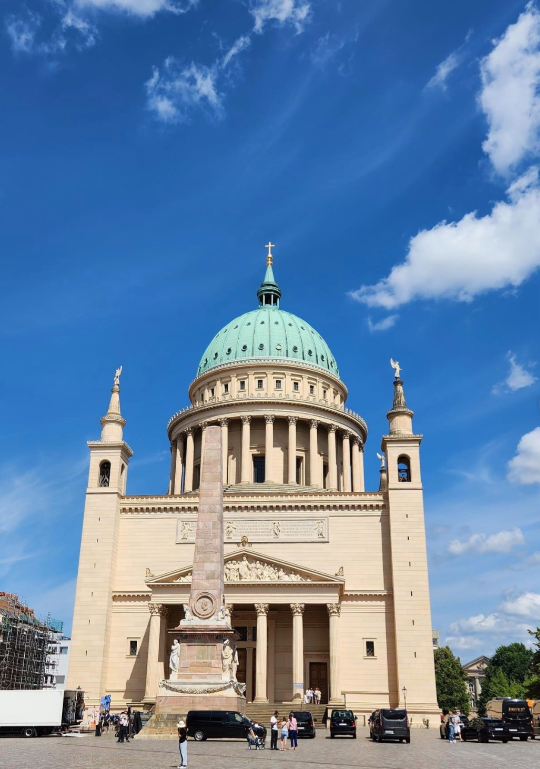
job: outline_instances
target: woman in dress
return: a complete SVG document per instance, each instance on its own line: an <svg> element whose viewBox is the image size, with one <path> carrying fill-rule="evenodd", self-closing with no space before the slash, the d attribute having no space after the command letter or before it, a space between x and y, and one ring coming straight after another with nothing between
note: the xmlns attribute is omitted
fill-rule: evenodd
<svg viewBox="0 0 540 769"><path fill-rule="evenodd" d="M288 735L288 722L286 718L282 718L280 726L281 731L280 732L280 750L285 752L286 748L286 743Z"/></svg>
<svg viewBox="0 0 540 769"><path fill-rule="evenodd" d="M180 764L178 765L178 769L187 769L187 729L186 724L183 720L179 720L177 725L178 729L179 746L180 758Z"/></svg>

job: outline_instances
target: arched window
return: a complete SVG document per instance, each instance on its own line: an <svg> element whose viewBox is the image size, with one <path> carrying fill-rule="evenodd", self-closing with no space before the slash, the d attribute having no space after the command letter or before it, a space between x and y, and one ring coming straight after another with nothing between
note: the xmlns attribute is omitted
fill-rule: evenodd
<svg viewBox="0 0 540 769"><path fill-rule="evenodd" d="M107 460L105 460L100 463L99 480L99 487L109 487L110 483L111 463Z"/></svg>
<svg viewBox="0 0 540 769"><path fill-rule="evenodd" d="M398 482L411 482L410 458L406 455L402 455L398 457Z"/></svg>

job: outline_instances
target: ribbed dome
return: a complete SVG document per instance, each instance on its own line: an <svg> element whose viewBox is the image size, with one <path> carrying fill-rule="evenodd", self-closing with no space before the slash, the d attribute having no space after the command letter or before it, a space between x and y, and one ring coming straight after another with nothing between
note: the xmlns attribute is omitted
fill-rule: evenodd
<svg viewBox="0 0 540 769"><path fill-rule="evenodd" d="M328 346L320 334L307 323L293 314L286 312L275 306L262 306L233 320L216 335L203 354L197 372L199 376L220 365L228 362L253 359L279 359L303 361L339 377L339 370L333 355Z"/></svg>

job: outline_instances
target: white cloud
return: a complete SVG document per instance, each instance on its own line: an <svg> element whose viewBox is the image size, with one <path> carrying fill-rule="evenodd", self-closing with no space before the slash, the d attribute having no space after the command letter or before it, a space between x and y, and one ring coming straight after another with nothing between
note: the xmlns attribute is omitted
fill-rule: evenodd
<svg viewBox="0 0 540 769"><path fill-rule="evenodd" d="M233 58L243 51L250 47L251 43L251 37L248 35L243 35L237 39L225 55L222 60L221 65L224 69L227 67Z"/></svg>
<svg viewBox="0 0 540 769"><path fill-rule="evenodd" d="M445 642L454 648L467 650L479 647L485 648L487 644L498 646L500 643L514 641L518 639L530 644L528 632L529 624L516 622L515 616L506 616L511 612L506 612L504 604L499 607L499 611L487 615L481 614L454 622L449 625L450 635L446 637Z"/></svg>
<svg viewBox="0 0 540 769"><path fill-rule="evenodd" d="M78 14L61 0L57 0L55 8L62 13L48 38L40 40L39 33L42 27L42 20L40 16L26 9L20 17L12 16L6 20L6 29L11 42L12 49L17 53L51 55L60 54L70 46L74 47L80 50L95 45L98 34L96 27Z"/></svg>
<svg viewBox="0 0 540 769"><path fill-rule="evenodd" d="M475 649L481 646L483 643L482 639L471 636L447 636L445 639L445 643L454 649L463 650Z"/></svg>
<svg viewBox="0 0 540 769"><path fill-rule="evenodd" d="M511 598L503 602L500 607L501 610L508 614L521 617L532 620L536 625L540 624L540 594L531 592L526 592L522 594Z"/></svg>
<svg viewBox="0 0 540 769"><path fill-rule="evenodd" d="M262 32L265 24L270 21L274 21L281 25L292 24L298 34L302 32L309 19L311 12L311 7L309 2L302 2L302 0L251 0L249 7L250 12L254 19L254 32Z"/></svg>
<svg viewBox="0 0 540 769"><path fill-rule="evenodd" d="M505 380L495 385L492 390L492 393L498 395L508 391L514 392L521 389L531 386L537 379L526 367L518 363L515 355L510 350L506 356L510 364L510 370Z"/></svg>
<svg viewBox="0 0 540 769"><path fill-rule="evenodd" d="M469 539L464 542L457 540L451 541L448 546L448 552L452 555L460 555L469 551L474 551L478 553L488 553L492 552L503 553L507 553L517 546L521 546L525 544L524 538L521 530L517 527L511 530L502 531L488 536L483 533L473 534Z"/></svg>
<svg viewBox="0 0 540 769"><path fill-rule="evenodd" d="M517 166L526 157L539 154L540 148L540 13L533 3L529 2L515 24L509 26L501 38L494 41L494 49L481 62L482 87L478 100L488 122L488 135L482 146L497 171L502 174L506 174Z"/></svg>
<svg viewBox="0 0 540 769"><path fill-rule="evenodd" d="M516 456L508 462L508 478L511 482L526 485L540 483L540 426L532 431L522 436L518 444Z"/></svg>
<svg viewBox="0 0 540 769"><path fill-rule="evenodd" d="M370 332L384 331L392 328L395 324L399 316L398 314L392 314L381 320L377 322L373 322L369 316L368 319L368 327Z"/></svg>
<svg viewBox="0 0 540 769"><path fill-rule="evenodd" d="M406 261L393 267L388 277L371 286L363 286L351 292L352 298L371 307L383 307L389 310L417 299L451 299L459 301L469 301L487 291L518 286L540 267L540 188L538 182L538 169L530 170L507 189L508 201L497 202L489 214L479 218L475 212L469 213L457 222L442 221L430 230L422 230L410 240Z"/></svg>
<svg viewBox="0 0 540 769"><path fill-rule="evenodd" d="M129 13L141 17L150 17L161 11L165 11L178 14L184 13L197 6L199 0L76 0L76 5L80 7L91 7L106 11Z"/></svg>
<svg viewBox="0 0 540 769"><path fill-rule="evenodd" d="M210 116L216 119L220 119L223 113L222 96L217 89L217 74L216 69L193 63L183 67L173 56L165 60L161 71L155 67L152 76L145 85L147 94L147 107L159 121L166 123L176 123L189 122L192 112L196 109L202 109Z"/></svg>
<svg viewBox="0 0 540 769"><path fill-rule="evenodd" d="M327 33L318 39L310 54L310 60L317 66L324 67L330 61L345 47L347 40L341 38L334 34Z"/></svg>
<svg viewBox="0 0 540 769"><path fill-rule="evenodd" d="M6 29L11 42L12 49L16 52L31 53L34 47L35 38L41 23L40 16L29 11L25 18L19 17L10 17L6 22Z"/></svg>
<svg viewBox="0 0 540 769"><path fill-rule="evenodd" d="M437 66L435 73L426 85L427 89L441 88L442 90L446 90L446 82L449 76L460 64L462 60L462 56L459 49L451 53Z"/></svg>

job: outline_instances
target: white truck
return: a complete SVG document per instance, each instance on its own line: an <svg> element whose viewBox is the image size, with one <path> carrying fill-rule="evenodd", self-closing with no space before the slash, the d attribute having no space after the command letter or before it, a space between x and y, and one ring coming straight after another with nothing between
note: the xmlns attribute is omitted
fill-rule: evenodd
<svg viewBox="0 0 540 769"><path fill-rule="evenodd" d="M66 700L69 705L69 699L75 692L56 690L0 690L0 734L20 734L26 737L40 736L59 731L62 726Z"/></svg>

